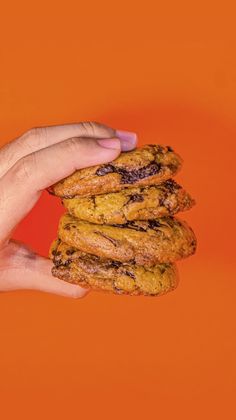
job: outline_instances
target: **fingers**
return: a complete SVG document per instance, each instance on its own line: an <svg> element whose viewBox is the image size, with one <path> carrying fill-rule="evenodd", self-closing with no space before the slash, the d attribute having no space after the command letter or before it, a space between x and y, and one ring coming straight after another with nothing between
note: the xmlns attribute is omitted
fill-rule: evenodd
<svg viewBox="0 0 236 420"><path fill-rule="evenodd" d="M97 140L86 138L72 138L53 145L30 154L19 160L0 180L0 223L1 241L5 242L14 228L25 215L29 212L36 202L40 195L42 190L69 175L76 170L81 168L111 161L119 155L120 151L120 141L118 138Z"/></svg>
<svg viewBox="0 0 236 420"><path fill-rule="evenodd" d="M79 286L68 283L54 277L51 275L52 262L46 258L36 255L28 250L28 248L15 242L12 241L1 253L1 261L3 261L0 265L0 291L27 290L37 290L66 297L75 298L80 298L86 295L89 291L89 289L84 289Z"/></svg>
<svg viewBox="0 0 236 420"><path fill-rule="evenodd" d="M95 122L89 122L85 122L45 127L39 127L31 129L13 141L4 146L0 151L0 177L21 158L29 154L44 148L63 141L67 139L76 137L103 138L119 137L121 141L121 150L130 150L136 146L136 134L130 132L117 130L102 124Z"/></svg>

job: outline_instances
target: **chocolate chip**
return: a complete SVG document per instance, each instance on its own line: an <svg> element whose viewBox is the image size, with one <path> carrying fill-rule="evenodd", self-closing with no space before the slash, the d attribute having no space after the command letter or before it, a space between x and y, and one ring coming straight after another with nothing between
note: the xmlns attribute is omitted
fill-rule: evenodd
<svg viewBox="0 0 236 420"><path fill-rule="evenodd" d="M117 261L112 261L108 263L107 266L108 268L111 267L119 268L122 264L121 262Z"/></svg>
<svg viewBox="0 0 236 420"><path fill-rule="evenodd" d="M159 267L161 274L164 274L165 270L166 271L165 267L164 267L160 265Z"/></svg>
<svg viewBox="0 0 236 420"><path fill-rule="evenodd" d="M159 198L159 206L161 207L165 206L165 203L164 205L166 197L161 197L163 198Z"/></svg>
<svg viewBox="0 0 236 420"><path fill-rule="evenodd" d="M45 190L51 195L55 195L54 191L52 187L49 187Z"/></svg>
<svg viewBox="0 0 236 420"><path fill-rule="evenodd" d="M162 224L156 220L149 220L148 222L148 226L150 229L154 229L155 230L157 228L162 226Z"/></svg>
<svg viewBox="0 0 236 420"><path fill-rule="evenodd" d="M52 251L52 255L56 256L60 256L61 255L61 251L57 251L56 249Z"/></svg>
<svg viewBox="0 0 236 420"><path fill-rule="evenodd" d="M64 229L66 230L70 230L71 229L71 225L72 224L68 223L64 225Z"/></svg>
<svg viewBox="0 0 236 420"><path fill-rule="evenodd" d="M167 147L168 152L173 152L175 151L171 148L173 147L168 146Z"/></svg>
<svg viewBox="0 0 236 420"><path fill-rule="evenodd" d="M115 167L110 164L106 165L101 166L103 167L98 168L97 172L96 170L96 175L101 176L103 176L109 173L111 173L115 172L114 168Z"/></svg>
<svg viewBox="0 0 236 420"><path fill-rule="evenodd" d="M167 165L167 166L171 172L171 173L175 174L173 173L176 173L178 167L177 164L171 163Z"/></svg>
<svg viewBox="0 0 236 420"><path fill-rule="evenodd" d="M119 294L123 294L125 292L123 290L115 286L113 286L113 289L115 293Z"/></svg>
<svg viewBox="0 0 236 420"><path fill-rule="evenodd" d="M163 186L167 187L169 192L174 193L177 191L175 190L181 189L181 186L174 181L175 180L169 179L168 180L164 182Z"/></svg>
<svg viewBox="0 0 236 420"><path fill-rule="evenodd" d="M96 197L93 195L90 197L94 206L95 209L96 207Z"/></svg>
<svg viewBox="0 0 236 420"><path fill-rule="evenodd" d="M71 255L75 253L75 250L73 249L68 249L66 252L67 255Z"/></svg>
<svg viewBox="0 0 236 420"><path fill-rule="evenodd" d="M68 259L64 261L63 265L67 267L72 261L71 259Z"/></svg>
<svg viewBox="0 0 236 420"><path fill-rule="evenodd" d="M53 261L55 266L58 267L62 265L63 265L62 260L60 259L54 259Z"/></svg>
<svg viewBox="0 0 236 420"><path fill-rule="evenodd" d="M143 202L144 200L144 199L143 195L139 194L134 194L130 196L128 197L130 197L129 200L127 204L137 202Z"/></svg>
<svg viewBox="0 0 236 420"><path fill-rule="evenodd" d="M133 279L135 279L135 275L127 270L125 270L124 269L123 274L128 276L132 278Z"/></svg>

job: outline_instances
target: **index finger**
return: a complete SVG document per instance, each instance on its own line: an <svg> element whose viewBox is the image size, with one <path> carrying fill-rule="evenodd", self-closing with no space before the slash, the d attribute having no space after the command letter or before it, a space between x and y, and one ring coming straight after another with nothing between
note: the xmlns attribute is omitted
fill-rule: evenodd
<svg viewBox="0 0 236 420"><path fill-rule="evenodd" d="M29 130L21 136L12 141L3 147L0 151L0 177L4 175L18 160L29 154L63 141L70 138L80 137L87 138L99 138L97 139L119 137L122 143L123 138L126 144L122 149L125 150L131 150L134 146L134 138L136 134L118 130L100 123L92 121L76 123L34 128ZM133 134L133 141L129 142L129 136L131 139Z"/></svg>

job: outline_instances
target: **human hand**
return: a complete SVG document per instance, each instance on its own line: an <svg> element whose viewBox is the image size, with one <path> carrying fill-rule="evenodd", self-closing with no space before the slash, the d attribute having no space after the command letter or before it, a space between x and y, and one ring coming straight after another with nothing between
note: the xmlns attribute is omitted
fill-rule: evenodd
<svg viewBox="0 0 236 420"><path fill-rule="evenodd" d="M43 190L61 179L82 168L108 162L116 158L121 152L133 149L136 145L136 134L120 131L95 122L82 122L77 124L68 124L57 126L33 128L0 149L0 291L6 291L22 289L40 290L42 291L75 298L84 296L88 291L79 286L70 284L56 278L51 275L52 262L48 259L36 254L27 246L11 239L12 233L14 229L33 207L39 198Z"/></svg>

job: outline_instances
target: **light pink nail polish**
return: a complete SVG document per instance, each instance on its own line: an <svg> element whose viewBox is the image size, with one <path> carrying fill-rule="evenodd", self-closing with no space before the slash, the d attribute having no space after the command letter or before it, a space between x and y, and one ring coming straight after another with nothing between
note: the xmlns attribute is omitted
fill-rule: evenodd
<svg viewBox="0 0 236 420"><path fill-rule="evenodd" d="M126 141L133 144L135 147L137 140L137 135L136 133L122 130L116 130L116 134L121 140L125 140Z"/></svg>
<svg viewBox="0 0 236 420"><path fill-rule="evenodd" d="M121 141L121 150L124 151L128 151L132 150L136 147L137 143L137 137L136 133L127 131L120 130L116 130L116 134L117 136Z"/></svg>

